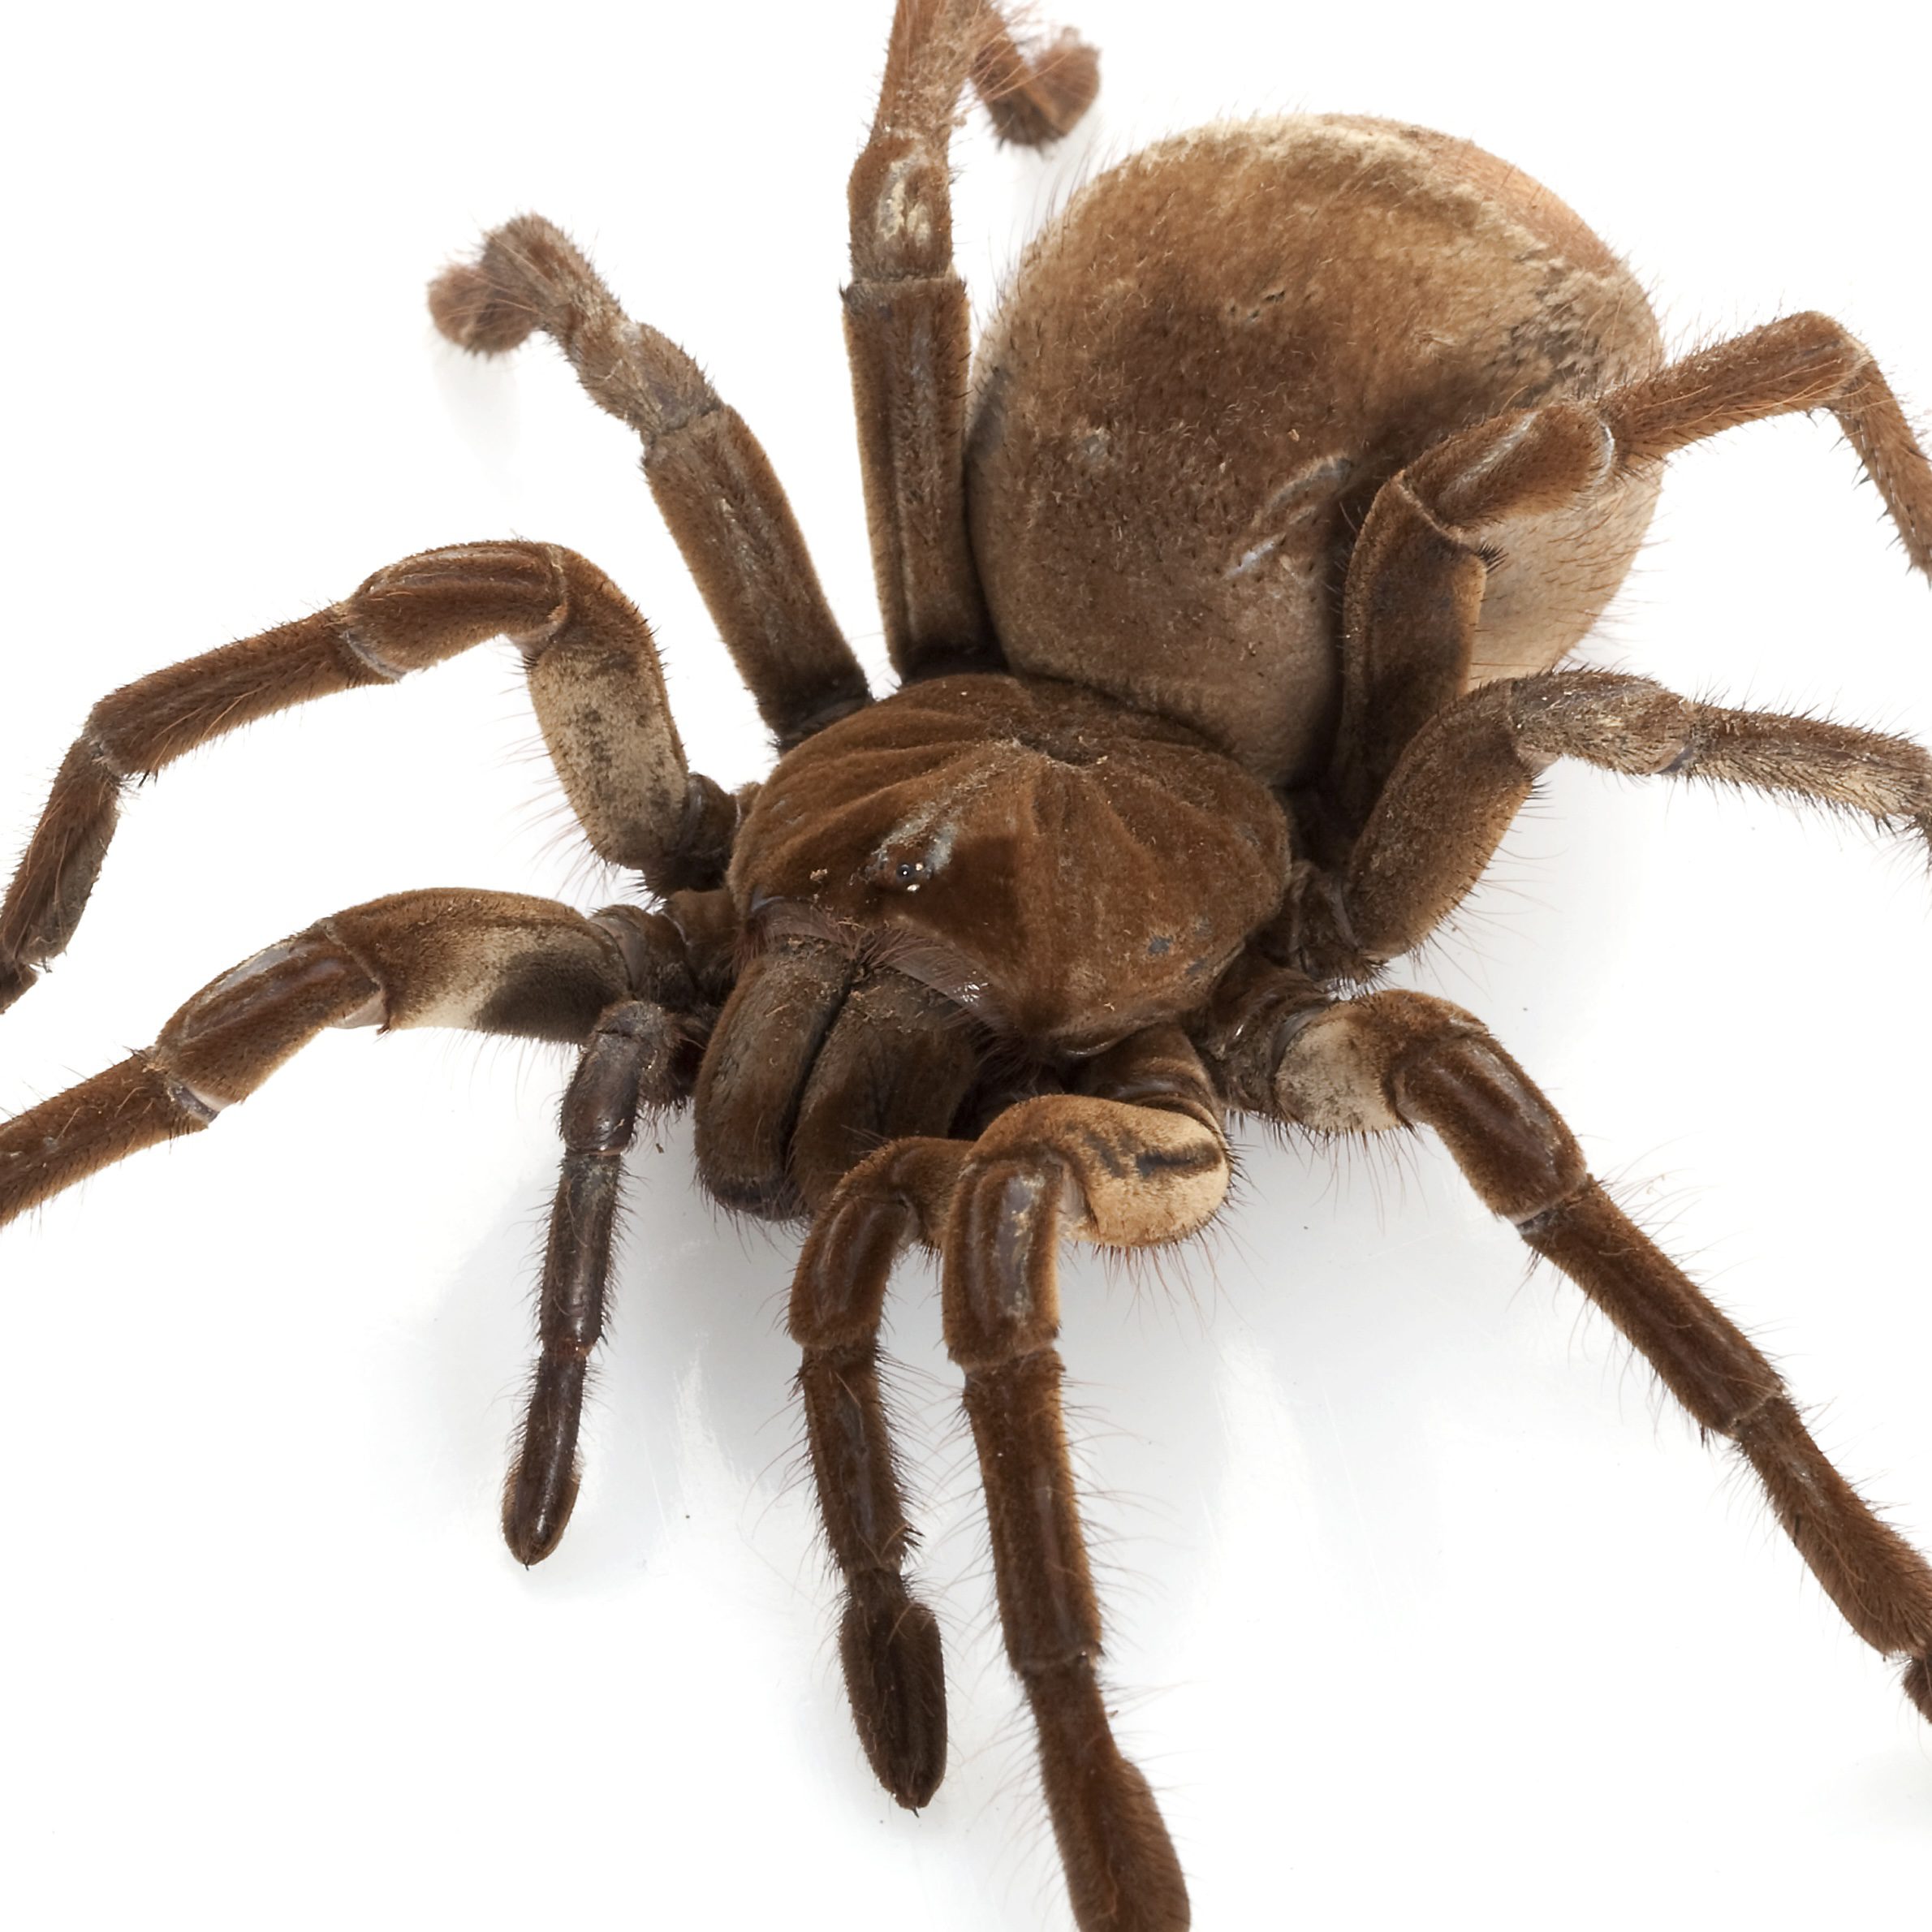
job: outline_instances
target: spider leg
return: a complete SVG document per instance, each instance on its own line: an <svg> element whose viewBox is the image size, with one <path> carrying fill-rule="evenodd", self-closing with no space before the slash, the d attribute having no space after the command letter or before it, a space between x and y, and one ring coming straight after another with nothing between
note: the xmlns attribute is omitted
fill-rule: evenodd
<svg viewBox="0 0 1932 1932"><path fill-rule="evenodd" d="M900 1804L916 1810L928 1802L943 1776L947 1740L943 1665L938 1628L931 1612L912 1596L902 1573L916 1537L905 1513L880 1386L880 1331L891 1263L920 1228L912 1201L940 1192L968 1143L934 1138L950 1128L977 1071L977 1055L951 1003L905 975L887 969L846 986L850 968L836 975L841 1003L812 1065L789 1141L787 1182L801 1203L819 1210L794 1277L789 1327L804 1352L798 1382L827 1541L847 1587L839 1649L855 1723L874 1775ZM712 1077L704 1093L713 1117L708 1172L749 1177L759 1171L771 1090L765 1068ZM795 1013L804 1004L783 950L757 960L739 988L756 1003L774 998ZM760 981L759 968L778 968L774 981Z"/></svg>
<svg viewBox="0 0 1932 1932"><path fill-rule="evenodd" d="M968 546L964 498L964 417L972 341L966 290L953 265L948 150L960 96L970 75L1005 139L1037 145L1066 133L1087 109L1098 87L1098 56L1064 35L1031 63L1017 50L997 10L985 0L898 0L876 119L847 184L852 280L843 297L867 512L889 653L903 680L951 670L998 668L999 658Z"/></svg>
<svg viewBox="0 0 1932 1932"><path fill-rule="evenodd" d="M1300 964L1316 977L1362 977L1421 942L1473 886L1540 772L1564 756L1621 774L1693 778L1771 791L1865 814L1932 842L1932 756L1912 741L1813 718L1727 709L1680 697L1643 678L1581 671L1554 672L1485 684L1427 721L1405 748L1352 848L1330 905L1301 902L1309 949Z"/></svg>
<svg viewBox="0 0 1932 1932"><path fill-rule="evenodd" d="M1296 975L1251 989L1249 1011L1261 1020L1236 1038L1227 1070L1236 1103L1323 1132L1370 1132L1425 1125L1434 1128L1484 1204L1515 1224L1527 1245L1562 1270L1631 1341L1703 1430L1731 1438L1756 1473L1780 1522L1818 1581L1857 1633L1885 1655L1905 1660L1904 1688L1921 1714L1932 1721L1932 1567L1865 1503L1811 1438L1778 1373L1740 1330L1619 1210L1588 1172L1573 1136L1544 1097L1477 1020L1443 1000L1396 990L1329 1006Z"/></svg>
<svg viewBox="0 0 1932 1932"><path fill-rule="evenodd" d="M870 700L863 672L833 618L793 511L765 451L736 411L722 402L693 360L659 331L627 317L586 257L555 225L528 213L488 232L474 261L448 268L431 286L428 300L434 321L446 338L477 354L507 353L537 330L555 340L593 400L639 433L647 482L739 671L782 751Z"/></svg>
<svg viewBox="0 0 1932 1932"><path fill-rule="evenodd" d="M1914 568L1932 574L1932 472L1893 393L1865 347L1829 317L1809 313L1784 318L1608 391L1595 402L1559 401L1491 419L1440 442L1378 491L1350 558L1344 598L1343 694L1335 783L1345 812L1359 825L1405 745L1425 722L1478 679L1547 666L1555 654L1543 648L1557 629L1578 638L1614 591L1644 526L1661 460L1686 445L1753 420L1827 408L1878 489ZM1598 540L1606 528L1624 529L1628 545ZM1493 578L1495 565L1520 567Z"/></svg>
<svg viewBox="0 0 1932 1932"><path fill-rule="evenodd" d="M206 985L170 1017L153 1045L86 1082L0 1124L0 1224L138 1149L207 1128L221 1110L245 1098L300 1048L326 1027L377 1024L390 1029L427 1024L572 1042L587 1039L607 1007L634 996L631 964L652 916L619 906L590 921L552 901L509 893L448 889L405 892L347 909L258 953Z"/></svg>
<svg viewBox="0 0 1932 1932"><path fill-rule="evenodd" d="M641 1108L667 1109L680 1097L676 1072L685 1033L678 1016L653 1000L632 1000L611 1007L599 1017L562 1104L560 1119L564 1154L550 1223L539 1299L539 1354L524 1419L505 1487L502 1519L505 1540L519 1560L530 1565L551 1554L564 1532L577 1495L580 1473L576 1451L589 1356L602 1337L623 1158L632 1145Z"/></svg>
<svg viewBox="0 0 1932 1932"><path fill-rule="evenodd" d="M847 1696L863 1749L878 1779L902 1806L917 1810L928 1803L944 1776L947 1729L943 1663L939 1630L931 1611L911 1594L902 1572L915 1535L907 1516L879 1381L879 1336L891 1265L921 1230L916 1201L944 1194L966 1144L915 1138L891 1144L852 1172L812 1227L794 1276L788 1326L803 1352L797 1385L806 1420L809 1450L827 1542L847 1587L839 1645Z"/></svg>
<svg viewBox="0 0 1932 1932"><path fill-rule="evenodd" d="M90 1174L147 1145L204 1129L325 1028L379 1024L386 1029L429 1025L586 1044L561 1113L565 1154L550 1224L540 1301L540 1360L503 1505L505 1537L519 1559L533 1563L556 1546L576 1494L576 1450L588 1358L600 1335L620 1166L641 1106L669 1107L688 1092L682 1010L696 1003L680 936L667 918L619 906L587 920L555 902L507 893L446 890L403 893L346 910L255 955L201 990L170 1018L151 1047L0 1126L0 1226Z"/></svg>
<svg viewBox="0 0 1932 1932"><path fill-rule="evenodd" d="M1016 145L1045 146L1072 132L1093 102L1098 89L1098 54L1070 30L1063 30L1031 57L1017 46L998 10L989 3L982 6L984 37L971 67L971 80L1000 140Z"/></svg>
<svg viewBox="0 0 1932 1932"><path fill-rule="evenodd" d="M736 830L738 805L711 780L688 772L648 623L605 576L576 554L548 545L504 541L423 552L377 571L346 600L312 616L194 658L124 686L97 704L65 760L0 909L0 1010L31 985L37 967L64 951L80 920L113 835L123 788L228 731L291 705L361 686L389 683L501 634L522 647L534 709L571 805L600 856L639 871L656 892L718 884Z"/></svg>
<svg viewBox="0 0 1932 1932"><path fill-rule="evenodd" d="M1831 317L1809 311L1786 317L1669 365L1655 375L1610 391L1598 406L1616 441L1620 464L1656 462L1688 444L1740 425L1779 415L1829 408L1885 504L1913 567L1932 575L1932 472L1899 402L1868 349Z"/></svg>
<svg viewBox="0 0 1932 1932"><path fill-rule="evenodd" d="M1185 1884L1147 1781L1115 1743L1096 1667L1103 1638L1061 1416L1055 1250L1061 1230L1106 1244L1149 1245L1179 1239L1206 1223L1224 1197L1228 1167L1218 1107L1200 1061L1179 1029L1162 1028L1131 1038L1085 1065L1080 1092L1026 1101L999 1115L976 1141L912 1140L884 1148L841 1181L808 1239L795 1289L793 1326L821 1358L802 1381L822 1509L835 1548L856 1528L855 1550L897 1552L905 1540L883 1413L865 1375L891 1261L914 1238L941 1249L947 1351L965 1372L964 1398L985 1483L1003 1633L1036 1719L1043 1785L1081 1932L1179 1932L1190 1922ZM874 1736L916 1736L925 1684L908 1660L928 1647L922 1609L880 1593L875 1610L856 1589L847 1625L847 1667L862 1736L878 1766Z"/></svg>

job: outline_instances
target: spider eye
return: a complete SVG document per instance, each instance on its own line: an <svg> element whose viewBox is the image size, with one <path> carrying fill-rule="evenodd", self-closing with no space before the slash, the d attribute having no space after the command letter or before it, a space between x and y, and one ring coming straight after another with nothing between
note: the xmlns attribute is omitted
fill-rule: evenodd
<svg viewBox="0 0 1932 1932"><path fill-rule="evenodd" d="M887 847L875 853L862 874L871 884L892 891L916 892L934 878L939 868L934 853L929 851L908 856Z"/></svg>

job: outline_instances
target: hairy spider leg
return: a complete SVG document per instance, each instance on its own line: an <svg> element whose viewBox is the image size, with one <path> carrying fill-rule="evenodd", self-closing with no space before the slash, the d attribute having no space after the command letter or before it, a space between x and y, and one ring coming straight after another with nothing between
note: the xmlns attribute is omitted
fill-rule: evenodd
<svg viewBox="0 0 1932 1932"><path fill-rule="evenodd" d="M65 951L80 921L113 836L123 789L213 738L295 704L367 685L385 684L502 634L521 647L538 722L573 810L600 856L637 870L658 893L715 885L722 876L738 824L738 804L709 778L690 774L667 702L660 664L646 621L594 565L555 546L502 541L423 552L377 571L344 601L313 615L185 661L124 686L97 704L63 764L0 910L0 1010L25 992L40 965Z"/></svg>
<svg viewBox="0 0 1932 1932"><path fill-rule="evenodd" d="M1326 925L1311 916L1300 967L1317 978L1365 978L1426 938L1473 888L1540 774L1566 756L1621 774L1680 777L1766 790L1866 814L1887 827L1914 832L1932 844L1932 757L1913 741L1814 718L1728 709L1685 699L1644 678L1579 670L1496 680L1482 685L1428 720L1407 746L1347 860ZM1322 902L1307 899L1303 909L1318 915Z"/></svg>
<svg viewBox="0 0 1932 1932"><path fill-rule="evenodd" d="M1000 140L1016 145L1044 147L1072 132L1091 106L1098 88L1098 52L1069 29L1061 29L1030 55L1016 45L998 8L989 0L981 0L981 37L970 70L972 84Z"/></svg>
<svg viewBox="0 0 1932 1932"><path fill-rule="evenodd" d="M537 330L552 337L591 399L639 434L645 479L735 666L782 751L870 701L864 674L832 615L790 502L764 449L736 411L723 403L693 360L662 334L627 317L586 257L553 222L528 213L488 232L474 260L448 268L431 286L428 299L434 321L446 338L478 355L504 354Z"/></svg>
<svg viewBox="0 0 1932 1932"><path fill-rule="evenodd" d="M1780 1377L1755 1346L1614 1203L1589 1173L1573 1136L1549 1102L1477 1019L1444 1001L1408 991L1386 991L1330 1005L1296 975L1254 988L1251 1011L1272 1017L1236 1041L1227 1068L1235 1104L1323 1132L1375 1132L1431 1126L1481 1199L1572 1279L1635 1346L1702 1430L1730 1438L1757 1473L1779 1520L1823 1588L1859 1636L1885 1655L1905 1661L1904 1686L1917 1710L1932 1721L1932 1567L1856 1494L1809 1434Z"/></svg>
<svg viewBox="0 0 1932 1932"><path fill-rule="evenodd" d="M1030 62L1015 45L996 9L983 0L898 0L875 120L847 183L852 279L843 297L867 515L889 653L903 680L956 670L998 670L1002 662L969 548L964 507L964 419L972 342L967 292L952 261L949 147L960 94L969 76L985 101L1001 138L1036 146L1059 139L1079 121L1098 90L1098 55L1078 39L1063 34Z"/></svg>
<svg viewBox="0 0 1932 1932"><path fill-rule="evenodd" d="M916 1810L929 1801L945 1775L947 1719L941 1633L931 1611L910 1593L903 1573L916 1536L908 1516L880 1383L880 1333L892 1264L922 1232L916 1201L943 1197L959 1165L958 1143L918 1138L888 1145L845 1177L813 1225L794 1274L789 1327L803 1352L797 1384L822 1523L846 1591L839 1644L847 1697L862 1747L878 1779L901 1805Z"/></svg>
<svg viewBox="0 0 1932 1932"><path fill-rule="evenodd" d="M386 1029L429 1025L586 1045L562 1112L565 1150L539 1296L541 1356L504 1501L505 1537L520 1560L534 1563L556 1545L576 1492L576 1450L587 1357L600 1336L620 1164L640 1107L669 1108L688 1096L690 1078L681 1008L692 997L682 939L668 918L619 905L588 920L556 902L511 893L434 889L396 895L343 911L254 955L202 989L169 1020L154 1043L112 1068L0 1125L0 1225L94 1172L145 1146L204 1129L326 1028L378 1024Z"/></svg>
<svg viewBox="0 0 1932 1932"><path fill-rule="evenodd" d="M574 1507L581 1478L577 1449L589 1362L602 1335L624 1158L633 1142L640 1114L667 1112L688 1093L688 1080L680 1079L680 1055L688 1040L679 1015L651 1000L632 1000L610 1007L598 1018L559 1110L564 1152L548 1228L538 1304L539 1356L504 1491L501 1520L505 1542L526 1565L542 1560L557 1547Z"/></svg>
<svg viewBox="0 0 1932 1932"><path fill-rule="evenodd" d="M700 1165L714 1194L744 1205L825 1211L794 1277L790 1330L804 1350L798 1382L830 1548L846 1585L840 1649L854 1719L874 1774L899 1804L917 1809L929 1800L945 1771L946 1713L940 1633L930 1612L912 1598L902 1573L916 1538L905 1512L881 1397L879 1332L891 1261L916 1229L898 1170L953 1143L926 1138L948 1132L979 1070L975 1041L952 1003L902 972L865 968L840 947L809 938L782 942L751 961L718 1026L699 1080ZM859 1167L885 1180L846 1185Z"/></svg>
<svg viewBox="0 0 1932 1932"><path fill-rule="evenodd" d="M1751 421L1822 408L1830 409L1881 495L1913 567L1932 575L1932 472L1895 395L1865 348L1830 317L1809 313L1787 317L1610 390L1595 402L1563 401L1493 418L1437 445L1378 491L1350 558L1344 594L1343 709L1333 785L1352 824L1362 822L1405 746L1430 718L1461 695L1469 682L1512 667L1477 664L1473 656L1492 571L1545 520L1559 528L1612 513L1667 456L1688 444Z"/></svg>
<svg viewBox="0 0 1932 1932"><path fill-rule="evenodd" d="M929 1613L903 1594L897 1572L907 1537L886 1420L872 1376L880 1310L892 1261L915 1238L941 1252L946 1345L964 1373L964 1400L981 1463L1005 1646L1034 1714L1045 1793L1081 1932L1179 1932L1190 1922L1184 1881L1150 1788L1114 1740L1096 1668L1103 1637L1061 1415L1056 1251L1060 1234L1122 1247L1167 1244L1197 1231L1221 1205L1229 1174L1219 1107L1200 1059L1179 1028L1163 1025L1128 1039L1085 1065L1079 1092L1026 1100L1000 1114L976 1141L919 1140L886 1146L840 1181L812 1229L795 1280L791 1325L808 1353L801 1380L822 1512L851 1590L841 1647L860 1737L882 1781L893 1783L915 1761L902 1744L932 1752L942 1694Z"/></svg>

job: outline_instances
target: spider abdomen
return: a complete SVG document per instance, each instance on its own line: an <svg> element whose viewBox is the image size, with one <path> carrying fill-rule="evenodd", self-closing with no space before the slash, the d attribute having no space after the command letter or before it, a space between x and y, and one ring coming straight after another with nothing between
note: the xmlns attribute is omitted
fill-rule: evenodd
<svg viewBox="0 0 1932 1932"><path fill-rule="evenodd" d="M1500 412L1597 391L1649 370L1659 356L1655 321L1632 275L1557 198L1477 148L1425 130L1355 117L1303 117L1201 130L1144 150L1087 186L1032 246L979 351L966 481L974 551L1001 645L1015 670L1072 679L1188 722L1273 783L1307 783L1325 767L1338 697L1341 592L1349 546L1369 502L1386 479L1444 438ZM1512 566L1486 600L1469 680L1549 667L1583 635L1620 581L1648 522L1656 481L1646 473L1571 511L1512 529Z"/></svg>

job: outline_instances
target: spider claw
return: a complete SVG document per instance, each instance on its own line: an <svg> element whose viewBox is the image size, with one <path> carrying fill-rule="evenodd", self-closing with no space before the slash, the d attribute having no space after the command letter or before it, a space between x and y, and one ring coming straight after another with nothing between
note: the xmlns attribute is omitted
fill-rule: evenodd
<svg viewBox="0 0 1932 1932"><path fill-rule="evenodd" d="M947 1746L947 1716L942 1650L938 1623L929 1609L912 1598L895 1572L868 1572L856 1577L840 1629L840 1651L849 1699L860 1739L875 1775L901 1807L916 1811L930 1801L943 1777Z"/></svg>

